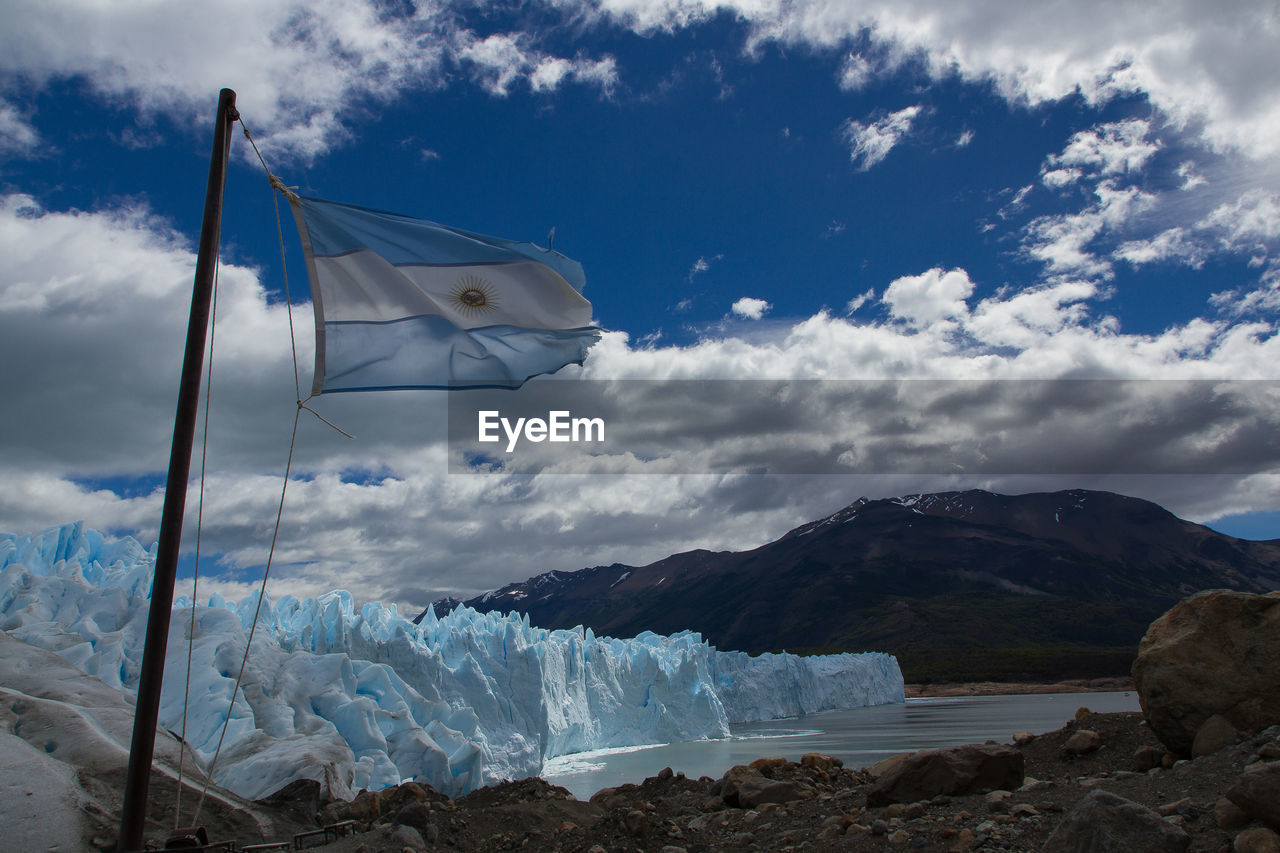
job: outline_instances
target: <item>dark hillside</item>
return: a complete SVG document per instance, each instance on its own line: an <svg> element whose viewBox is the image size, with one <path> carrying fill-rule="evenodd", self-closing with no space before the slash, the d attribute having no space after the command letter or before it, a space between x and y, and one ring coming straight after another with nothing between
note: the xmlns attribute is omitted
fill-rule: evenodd
<svg viewBox="0 0 1280 853"><path fill-rule="evenodd" d="M646 629L665 634L687 629L699 631L721 649L815 652L882 650L897 654L908 680L1047 680L1127 674L1136 646L1149 623L1180 599L1199 589L1226 588L1262 592L1280 588L1280 541L1254 542L1236 539L1180 519L1153 503L1116 494L1080 490L1011 496L973 490L878 500L860 499L837 513L794 529L774 542L746 552L687 551L639 568L618 564L568 572L551 572L467 601L475 609L527 611L533 623L549 628L588 625L601 634L629 637Z"/></svg>

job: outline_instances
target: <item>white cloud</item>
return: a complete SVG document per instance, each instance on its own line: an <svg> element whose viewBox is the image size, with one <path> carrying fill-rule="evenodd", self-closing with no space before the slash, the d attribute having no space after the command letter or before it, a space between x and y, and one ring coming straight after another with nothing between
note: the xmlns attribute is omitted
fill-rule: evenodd
<svg viewBox="0 0 1280 853"><path fill-rule="evenodd" d="M37 149L41 137L25 116L20 115L18 109L12 105L0 102L0 153L17 154L31 154Z"/></svg>
<svg viewBox="0 0 1280 853"><path fill-rule="evenodd" d="M756 0L689 2L685 0L593 0L592 5L637 22L682 26L717 9L736 12L753 27L752 44L773 40L829 48L866 39L900 61L917 56L934 76L990 82L1011 102L1037 104L1078 94L1095 104L1123 94L1144 93L1165 116L1184 127L1197 123L1205 140L1215 148L1241 150L1257 158L1280 152L1280 106L1271 95L1280 85L1280 68L1274 61L1275 10L1267 0L1244 0L1226 7L1176 1L1116 4L1090 0L1048 10L1038 4L1001 5L941 2L937 0L860 0L838 4L815 0L787 3Z"/></svg>
<svg viewBox="0 0 1280 853"><path fill-rule="evenodd" d="M1094 209L1083 213L1039 217L1028 226L1025 248L1029 256L1043 263L1049 275L1073 275L1107 279L1112 273L1111 264L1091 251L1089 247L1102 232L1105 224L1104 217Z"/></svg>
<svg viewBox="0 0 1280 853"><path fill-rule="evenodd" d="M12 195L0 198L0 253L8 260L0 278L0 362L25 368L6 372L5 389L10 398L58 415L48 422L23 418L6 419L0 427L0 440L11 463L105 477L125 470L161 470L165 465L171 418L152 419L142 413L173 404L184 341L194 259L183 239L141 208L97 212L47 212L28 196ZM292 393L286 321L283 306L267 306L261 286L252 270L224 263L219 276L216 368L224 389L281 412L263 401L271 386ZM279 426L239 440L238 451L251 457L281 438ZM101 455L93 449L100 439L116 443L121 453ZM300 358L310 358L311 342L300 340ZM233 420L221 425L234 430L246 426Z"/></svg>
<svg viewBox="0 0 1280 853"><path fill-rule="evenodd" d="M1041 172L1041 180L1044 185L1052 189L1058 189L1078 182L1083 175L1079 169L1049 169Z"/></svg>
<svg viewBox="0 0 1280 853"><path fill-rule="evenodd" d="M874 66L863 56L856 53L851 53L845 59L838 72L837 78L839 87L845 91L855 91L859 90L868 84L874 75Z"/></svg>
<svg viewBox="0 0 1280 853"><path fill-rule="evenodd" d="M891 317L905 320L916 327L925 327L945 321L963 318L968 314L967 299L973 292L973 284L964 270L956 269L945 271L935 268L916 276L906 276L896 279L886 288L882 300L889 308Z"/></svg>
<svg viewBox="0 0 1280 853"><path fill-rule="evenodd" d="M1177 259L1186 261L1188 265L1198 268L1204 264L1205 253L1189 233L1188 229L1181 227L1174 227L1159 233L1152 238L1128 241L1120 245L1114 253L1115 257L1126 261L1135 266L1164 260Z"/></svg>
<svg viewBox="0 0 1280 853"><path fill-rule="evenodd" d="M1158 207L1159 198L1133 182L1159 148L1159 142L1148 141L1149 123L1140 119L1102 124L1074 134L1061 152L1047 156L1041 169L1041 183L1054 190L1069 187L1088 190L1092 198L1079 211L1038 216L1024 227L1022 247L1026 255L1042 263L1050 278L1075 277L1102 280L1113 277L1112 258L1124 259L1135 265L1166 257L1192 258L1192 254L1185 250L1185 241L1175 242L1175 225L1161 236L1153 234L1126 240L1138 220ZM1005 210L1013 211L1031 188L1026 186Z"/></svg>
<svg viewBox="0 0 1280 853"><path fill-rule="evenodd" d="M759 320L772 308L771 304L765 300L751 297L741 297L732 304L731 311L734 315L748 319Z"/></svg>
<svg viewBox="0 0 1280 853"><path fill-rule="evenodd" d="M723 259L723 253L718 253L710 257L700 256L691 266L687 276L687 281L692 282L696 276L709 270L714 262Z"/></svg>
<svg viewBox="0 0 1280 853"><path fill-rule="evenodd" d="M966 129L958 136L955 143L956 147L963 148L971 144L975 136L974 132L970 129Z"/></svg>
<svg viewBox="0 0 1280 853"><path fill-rule="evenodd" d="M322 152L345 134L341 117L352 101L389 101L409 87L439 81L449 42L439 37L448 27L438 8L424 5L414 16L384 16L371 1L323 0L311 3L226 0L210 3L85 4L59 0L43 0L10 7L0 41L0 73L41 87L53 81L77 77L107 97L151 113L162 112L186 122L210 115L221 85L236 89L239 105L264 144L310 158Z"/></svg>
<svg viewBox="0 0 1280 853"><path fill-rule="evenodd" d="M529 77L530 85L534 92L553 91L573 72L573 63L569 60L558 57L547 57L542 59L537 63Z"/></svg>
<svg viewBox="0 0 1280 853"><path fill-rule="evenodd" d="M852 314L858 311L866 304L875 298L875 289L871 288L855 297L848 302L846 306L846 314Z"/></svg>
<svg viewBox="0 0 1280 853"><path fill-rule="evenodd" d="M1004 295L993 296L981 301L965 324L965 330L977 340L995 347L1014 347L1025 350L1033 349L1046 338L1067 329L1081 327L1088 319L1086 301L1096 295L1098 289L1089 282L1066 281L1050 286L1020 292L1012 296Z"/></svg>
<svg viewBox="0 0 1280 853"><path fill-rule="evenodd" d="M359 438L351 442L305 415L273 573L275 590L314 592L334 585L358 590L360 597L418 605L446 592L470 594L543 571L622 561L640 563L693 547L748 548L877 487L884 493L953 486L946 478L887 479L877 485L837 478L764 480L743 475L557 476L447 475L439 394L327 395L312 404ZM97 528L137 531L150 542L159 516L160 496L91 484L110 477L158 477L164 471L194 259L188 246L159 220L138 207L88 212L43 210L28 197L10 195L0 206L0 362L24 366L1 375L3 400L20 400L24 416L0 420L0 529L21 533L81 517ZM585 378L966 378L1147 377L1268 378L1280 360L1280 343L1266 325L1197 320L1156 335L1126 335L1085 309L1094 287L1082 281L972 302L976 285L964 269L932 270L892 281L883 293L890 320L852 322L823 312L794 323L755 327L751 338L725 336L684 345L630 345L625 334L607 332L583 366ZM233 567L259 564L266 553L294 406L285 309L268 304L254 271L226 264L221 271L204 549L227 562L209 589L242 590L247 578ZM1274 495L1260 487L1222 491L1233 508ZM791 452L828 452L809 432ZM1216 510L1200 487L1194 505L1206 515ZM304 366L310 362L310 340L300 339Z"/></svg>
<svg viewBox="0 0 1280 853"><path fill-rule="evenodd" d="M611 57L595 60L579 57L572 60L548 55L529 44L530 38L522 33L499 33L478 40L468 32L459 36L458 57L471 68L475 82L492 95L506 97L517 82L527 81L533 92L555 91L568 79L595 85L603 92L610 93L618 82L617 62Z"/></svg>
<svg viewBox="0 0 1280 853"><path fill-rule="evenodd" d="M1176 171L1176 175L1184 180L1180 189L1189 190L1207 184L1207 179L1196 171L1197 167L1194 161L1185 161L1180 165Z"/></svg>
<svg viewBox="0 0 1280 853"><path fill-rule="evenodd" d="M537 57L530 57L520 45L521 38L516 34L494 34L482 40L477 40L463 47L459 55L464 61L472 64L478 83L492 95L507 96L512 85L538 67ZM543 79L547 80L557 66L544 61L542 65L544 72ZM559 84L558 76L552 85ZM567 74L566 66L562 73Z"/></svg>
<svg viewBox="0 0 1280 853"><path fill-rule="evenodd" d="M1227 248L1244 248L1263 247L1280 237L1280 195L1262 190L1248 190L1232 202L1225 203L1214 209L1202 222L1200 226L1216 230Z"/></svg>
<svg viewBox="0 0 1280 853"><path fill-rule="evenodd" d="M1070 170L1087 169L1106 175L1122 175L1139 171L1161 146L1147 139L1150 129L1150 123L1139 118L1126 121L1107 123L1074 134L1062 152L1047 159L1047 166L1055 170Z"/></svg>
<svg viewBox="0 0 1280 853"><path fill-rule="evenodd" d="M918 104L892 113L867 124L848 118L842 126L842 133L850 148L850 159L860 170L866 170L884 160L889 153L910 131L914 121L922 109Z"/></svg>
<svg viewBox="0 0 1280 853"><path fill-rule="evenodd" d="M412 92L444 86L455 63L469 69L479 84L496 95L506 94L517 81L526 80L534 91L550 91L569 79L610 92L619 77L612 57L560 59L527 44L522 34L496 34L481 39L462 25L450 3L429 0L396 12L375 0L218 0L193 4L170 0L140 4L87 4L67 0L23 0L6 9L6 26L0 30L0 80L42 88L56 81L78 78L114 102L190 124L210 116L220 85L237 90L239 106L263 147L280 153L313 159L344 140L361 113L351 104L386 104ZM20 131L11 104L0 106L0 123Z"/></svg>

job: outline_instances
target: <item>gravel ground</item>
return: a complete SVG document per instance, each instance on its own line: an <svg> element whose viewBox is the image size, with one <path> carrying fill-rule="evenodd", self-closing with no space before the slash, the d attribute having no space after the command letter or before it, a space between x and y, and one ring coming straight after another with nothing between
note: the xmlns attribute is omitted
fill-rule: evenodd
<svg viewBox="0 0 1280 853"><path fill-rule="evenodd" d="M1138 713L1082 714L1061 729L1017 746L1024 756L1026 784L1016 792L935 797L924 802L867 808L867 791L873 778L866 771L841 768L820 769L778 759L758 762L767 777L795 782L805 798L751 809L730 807L718 796L720 780L688 778L670 770L636 784L601 790L586 803L537 778L490 787L452 802L437 793L408 812L382 795L390 808L376 816L367 812L376 795L365 795L364 804L330 808L330 819L344 809L367 831L313 849L334 853L378 853L419 849L475 851L565 851L569 853L692 853L811 850L1038 851L1066 813L1093 789L1101 788L1161 812L1191 836L1190 851L1230 851L1239 828L1221 829L1214 810L1226 791L1264 745L1280 742L1280 727L1209 755L1159 768L1138 773L1134 757L1143 746L1165 753ZM1101 736L1101 748L1078 757L1063 750L1066 739L1083 728ZM404 824L417 826L416 834L395 826L393 808Z"/></svg>

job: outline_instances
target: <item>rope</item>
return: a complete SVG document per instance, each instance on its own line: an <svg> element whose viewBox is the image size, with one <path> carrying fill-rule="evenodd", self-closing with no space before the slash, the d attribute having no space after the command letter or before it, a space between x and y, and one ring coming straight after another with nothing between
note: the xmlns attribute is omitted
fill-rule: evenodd
<svg viewBox="0 0 1280 853"><path fill-rule="evenodd" d="M299 203L299 196L293 191L298 188L287 186L280 177L272 173L261 153L247 125L241 116L240 124L243 132L259 160L273 190L272 196L277 228L278 239L281 256L282 273L290 332L291 351L294 369L295 388L297 404L300 410L305 409L326 425L348 438L354 440L354 436L334 424L306 405L315 395L310 395L304 400L301 395L301 386L296 344L296 335L292 317L292 302L287 272L286 253L277 193L284 195L291 204Z"/></svg>
<svg viewBox="0 0 1280 853"><path fill-rule="evenodd" d="M183 765L187 743L187 715L189 702L194 640L196 629L196 608L201 548L203 509L206 477L208 428L211 397L218 286L219 262L215 258L214 277L211 302L210 326L202 433L202 450L196 530L195 559L190 620L188 635L187 664L185 676L183 709L181 725L174 831L181 827L181 812L184 772Z"/></svg>
<svg viewBox="0 0 1280 853"><path fill-rule="evenodd" d="M242 131L252 147L269 179L269 183L273 190L272 197L277 229L290 334L290 342L294 373L296 400L301 401L301 390L294 324L292 318L292 304L287 271L286 255L277 192L284 195L292 203L297 203L298 197L292 190L297 188L287 187L280 178L271 172L255 142L250 131L242 118L240 122Z"/></svg>
<svg viewBox="0 0 1280 853"><path fill-rule="evenodd" d="M234 708L236 698L239 693L251 646L256 630L277 543L296 440L297 429L302 409L300 405L296 412L274 529L268 556L249 633L231 697L231 701L214 754L210 762L207 776L195 814L193 825L198 824L200 816L231 718L231 712Z"/></svg>
<svg viewBox="0 0 1280 853"><path fill-rule="evenodd" d="M242 129L269 178L275 212L288 319L296 398L296 407L288 454L270 547L245 648L232 692L229 706L198 802L192 824L198 824L231 719L237 697L240 693L249 654L258 623L277 544L295 448L299 421L303 410L310 412L321 421L348 438L354 437L333 424L305 404L313 398L302 399L295 331L292 315L292 303L287 272L286 253L277 192L283 195L293 204L299 197L275 175L269 169L242 116L240 122Z"/></svg>

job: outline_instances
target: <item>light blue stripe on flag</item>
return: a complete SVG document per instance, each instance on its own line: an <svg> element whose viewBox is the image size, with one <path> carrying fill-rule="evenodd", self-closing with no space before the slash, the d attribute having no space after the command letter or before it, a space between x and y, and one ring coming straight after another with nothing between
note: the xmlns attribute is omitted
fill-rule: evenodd
<svg viewBox="0 0 1280 853"><path fill-rule="evenodd" d="M458 388L517 388L531 376L553 372L570 363L581 363L587 347L599 336L597 330L551 330L498 326L461 330L439 317L419 317L385 323L333 323L326 327L327 368L323 390L327 392L449 387ZM423 384L424 365L434 365L450 378L446 384Z"/></svg>
<svg viewBox="0 0 1280 853"><path fill-rule="evenodd" d="M569 363L581 363L600 332L591 322L591 304L579 293L585 281L580 264L556 252L525 242L503 240L411 218L315 199L295 197L292 201L307 260L316 318L317 346L313 393L400 388L519 387L528 377L554 372Z"/></svg>

